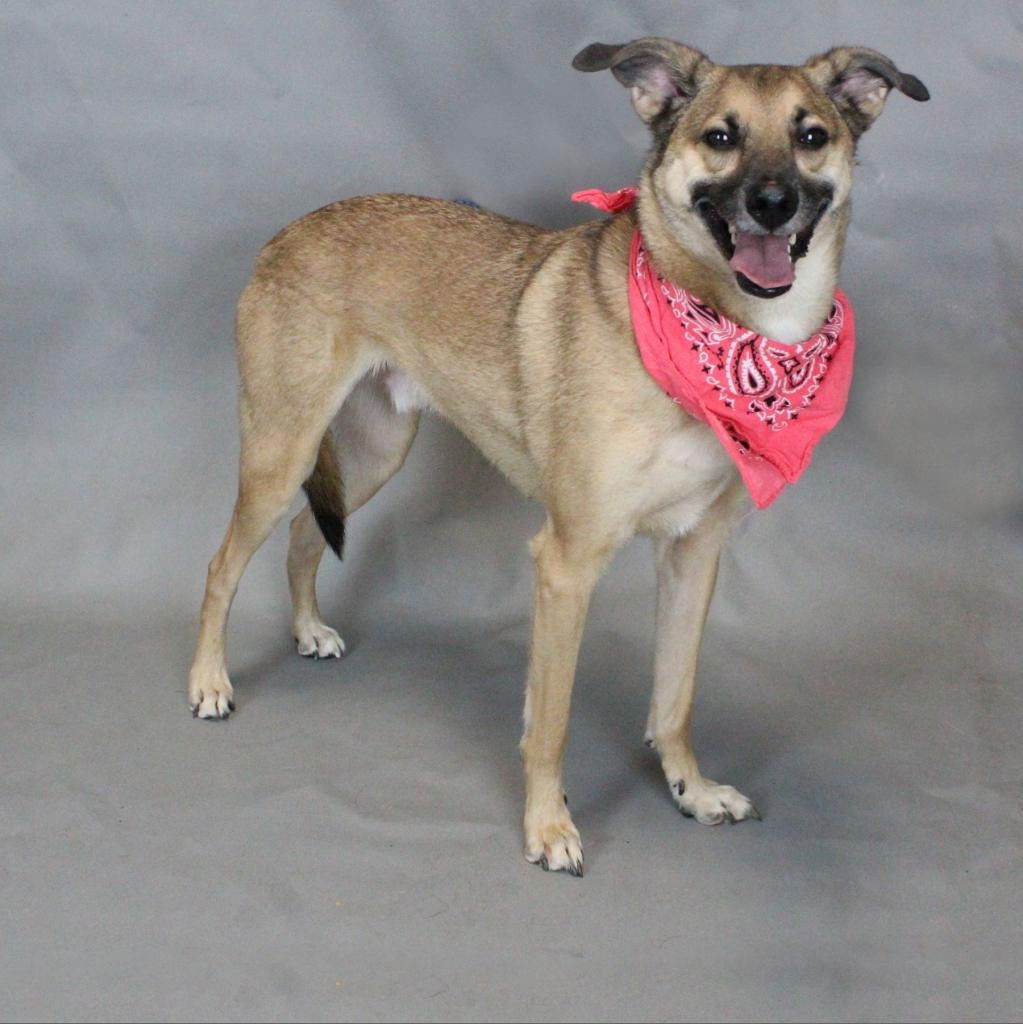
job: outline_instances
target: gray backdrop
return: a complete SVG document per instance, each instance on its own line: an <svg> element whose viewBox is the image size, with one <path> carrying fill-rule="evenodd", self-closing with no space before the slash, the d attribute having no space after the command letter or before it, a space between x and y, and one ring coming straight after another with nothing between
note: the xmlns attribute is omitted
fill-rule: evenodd
<svg viewBox="0 0 1023 1024"><path fill-rule="evenodd" d="M0 161L3 238L0 487L2 720L0 1013L4 1018L733 1020L1019 1019L1023 781L1020 753L1020 354L1022 5L1002 3L424 3L4 3L0 8ZM248 569L231 622L229 658L240 706L226 725L193 722L183 696L206 565L225 528L237 479L232 309L259 246L289 220L338 197L381 190L470 197L500 212L556 226L593 215L567 201L574 188L629 184L642 161L646 134L612 77L574 74L568 61L585 43L672 34L724 62L796 61L838 42L875 46L929 84L934 101L920 106L897 94L863 143L843 284L859 311L858 374L848 415L799 487L744 522L725 559L702 658L696 736L705 772L750 794L765 822L710 830L680 818L641 739L651 672L652 568L646 543L626 547L599 588L583 645L566 779L588 856L585 880L545 875L521 860L518 737L531 588L525 543L542 518L443 423L426 422L405 471L350 523L349 557L321 570L321 606L352 646L343 662L309 663L292 652L280 529Z"/></svg>

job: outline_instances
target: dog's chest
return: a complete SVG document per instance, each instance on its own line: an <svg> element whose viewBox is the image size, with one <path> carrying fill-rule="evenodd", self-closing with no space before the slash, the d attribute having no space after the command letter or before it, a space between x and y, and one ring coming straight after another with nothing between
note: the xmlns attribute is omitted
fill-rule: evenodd
<svg viewBox="0 0 1023 1024"><path fill-rule="evenodd" d="M642 511L639 518L639 530L643 532L682 535L693 529L714 502L738 476L735 465L710 428L704 423L689 419L683 426L662 437L654 446L644 472Z"/></svg>

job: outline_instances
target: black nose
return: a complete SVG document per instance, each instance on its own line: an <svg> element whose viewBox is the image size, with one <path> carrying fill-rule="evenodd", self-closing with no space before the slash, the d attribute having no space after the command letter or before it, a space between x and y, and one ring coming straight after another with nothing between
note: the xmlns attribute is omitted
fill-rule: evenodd
<svg viewBox="0 0 1023 1024"><path fill-rule="evenodd" d="M788 221L797 211L799 200L798 192L793 186L773 180L765 180L748 190L746 202L747 210L756 222L771 232Z"/></svg>

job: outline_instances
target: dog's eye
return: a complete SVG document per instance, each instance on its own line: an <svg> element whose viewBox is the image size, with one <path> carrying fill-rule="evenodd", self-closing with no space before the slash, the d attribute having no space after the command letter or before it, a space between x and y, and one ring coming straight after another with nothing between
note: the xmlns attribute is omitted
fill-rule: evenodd
<svg viewBox="0 0 1023 1024"><path fill-rule="evenodd" d="M797 139L799 145L805 148L815 150L821 149L829 140L829 136L826 130L821 127L812 127L800 132Z"/></svg>
<svg viewBox="0 0 1023 1024"><path fill-rule="evenodd" d="M703 142L709 147L716 150L727 150L735 147L736 143L736 137L730 132L723 129L711 129L704 134L703 138Z"/></svg>

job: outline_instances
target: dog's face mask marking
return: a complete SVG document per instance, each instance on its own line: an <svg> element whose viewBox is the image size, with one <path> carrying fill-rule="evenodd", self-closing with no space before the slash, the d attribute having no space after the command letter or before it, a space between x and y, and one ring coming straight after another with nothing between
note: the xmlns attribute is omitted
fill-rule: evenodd
<svg viewBox="0 0 1023 1024"><path fill-rule="evenodd" d="M848 200L856 141L882 110L888 93L894 86L918 101L928 99L927 89L914 76L901 74L885 56L866 49L838 48L799 67L716 65L700 52L670 40L651 38L623 45L593 44L577 55L572 66L585 71L608 69L630 89L635 110L653 131L654 145L649 166L657 198L668 223L685 247L715 269L731 272L739 289L758 298L774 298L787 292L794 284L798 261L807 255L823 219L842 210Z"/></svg>

